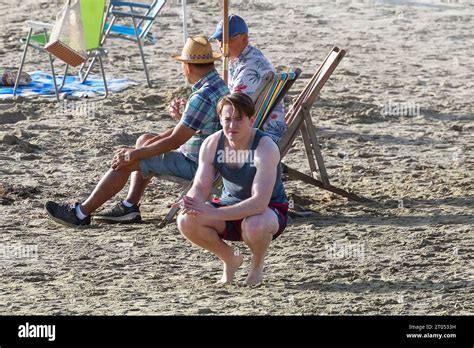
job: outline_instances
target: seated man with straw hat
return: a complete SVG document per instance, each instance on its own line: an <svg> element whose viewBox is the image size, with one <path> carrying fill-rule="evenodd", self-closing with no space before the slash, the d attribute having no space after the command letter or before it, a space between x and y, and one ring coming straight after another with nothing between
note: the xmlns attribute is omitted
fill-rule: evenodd
<svg viewBox="0 0 474 348"><path fill-rule="evenodd" d="M250 96L254 94L258 88L264 75L269 71L276 72L272 65L259 49L249 43L249 29L244 19L238 15L232 14L229 17L229 56L230 60L229 71L229 81L228 86L231 92L242 92ZM277 144L287 129L283 110L284 104L282 100L275 108L262 128ZM183 99L176 99L172 101L169 110L171 116L178 120L182 117L180 111L186 101ZM221 20L217 25L214 33L208 40L217 40L222 52L223 48L223 21Z"/></svg>
<svg viewBox="0 0 474 348"><path fill-rule="evenodd" d="M59 223L67 226L74 227L89 225L91 221L91 214L122 190L131 176L131 182L126 199L119 202L112 208L95 215L95 219L103 222L112 223L116 222L129 223L141 221L139 203L147 185L155 174L178 176L187 180L192 180L197 170L199 152L201 145L206 138L221 128L216 108L218 101L224 96L229 94L229 90L215 69L214 62L222 57L220 53L213 52L211 46L206 37L200 36L188 39L181 54L172 57L182 63L183 72L188 82L192 84L193 91L188 100L181 120L175 127L159 135L144 134L137 139L135 148L122 148L117 150L112 160L111 167L99 182L88 198L81 203L67 204L50 201L46 203L45 208L50 218Z"/></svg>
<svg viewBox="0 0 474 348"><path fill-rule="evenodd" d="M288 202L283 185L279 151L278 147L267 134L253 127L255 110L252 99L243 93L238 92L222 98L217 107L223 129L207 138L201 147L199 158L199 166L191 189L183 199L173 205L182 209L177 221L181 233L193 243L214 254L223 262L223 273L220 283L231 283L237 270L243 262L243 258L222 240L242 241L249 247L252 255L250 269L244 284L251 285L259 284L263 280L264 257L272 240L278 237L286 227L287 220ZM213 179L217 171L223 178L223 190L220 198L207 203L212 188Z"/></svg>

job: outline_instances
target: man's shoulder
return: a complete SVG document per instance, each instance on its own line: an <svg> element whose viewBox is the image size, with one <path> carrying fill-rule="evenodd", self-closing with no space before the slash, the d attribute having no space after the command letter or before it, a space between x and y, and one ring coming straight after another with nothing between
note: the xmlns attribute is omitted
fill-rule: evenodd
<svg viewBox="0 0 474 348"><path fill-rule="evenodd" d="M249 45L250 49L249 50L243 59L240 59L234 68L234 75L247 76L253 76L256 71L260 74L266 73L268 71L272 71L274 70L270 62L258 48Z"/></svg>
<svg viewBox="0 0 474 348"><path fill-rule="evenodd" d="M249 58L254 59L252 60L262 59L266 61L268 61L263 52L258 48L254 46L250 45L248 46L250 46L249 55L248 53Z"/></svg>
<svg viewBox="0 0 474 348"><path fill-rule="evenodd" d="M222 129L213 133L206 138L205 142L209 145L213 145L217 143L218 142L221 135L223 131L222 132Z"/></svg>
<svg viewBox="0 0 474 348"><path fill-rule="evenodd" d="M266 168L272 168L278 166L281 158L280 153L278 146L269 136L265 135L266 136L262 136L257 146L253 155L255 166L257 169L262 168L266 170Z"/></svg>
<svg viewBox="0 0 474 348"><path fill-rule="evenodd" d="M212 103L224 96L230 94L230 92L226 84L222 80L222 83L217 82L215 83L207 83L198 90L192 93L189 99L189 103L200 103L198 102L208 101Z"/></svg>
<svg viewBox="0 0 474 348"><path fill-rule="evenodd" d="M218 77L209 81L205 84L198 90L194 94L198 95L203 98L210 98L214 99L216 98L220 99L223 95L224 96L231 93L230 92L227 86L222 79L223 78Z"/></svg>
<svg viewBox="0 0 474 348"><path fill-rule="evenodd" d="M218 145L219 139L221 135L222 131L223 130L219 130L212 134L207 137L204 141L202 145L203 153L205 153L207 158L208 157L213 157Z"/></svg>
<svg viewBox="0 0 474 348"><path fill-rule="evenodd" d="M279 148L277 144L273 141L271 137L263 133L256 149L257 153L257 155L266 156L277 154L279 155Z"/></svg>
<svg viewBox="0 0 474 348"><path fill-rule="evenodd" d="M226 85L224 81L221 76L220 76L216 70L214 70L207 75L206 74L205 81L197 92L211 88L221 88Z"/></svg>

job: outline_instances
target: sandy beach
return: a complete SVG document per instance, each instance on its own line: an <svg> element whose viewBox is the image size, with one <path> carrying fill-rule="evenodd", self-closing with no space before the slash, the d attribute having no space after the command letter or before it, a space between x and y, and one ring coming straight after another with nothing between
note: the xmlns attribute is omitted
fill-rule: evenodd
<svg viewBox="0 0 474 348"><path fill-rule="evenodd" d="M159 229L158 224L181 191L176 183L154 180L144 196L141 207L144 223L136 225L113 225L93 224L89 229L75 230L60 226L48 219L43 206L47 200L76 202L86 198L110 164L114 148L134 145L136 138L144 132L160 132L176 124L167 111L170 100L184 84L180 65L169 57L182 49L183 39L180 1L168 0L152 30L158 41L144 46L154 87L147 88L138 50L133 42L110 39L104 65L108 78L128 78L140 83L105 100L87 99L57 103L51 98L22 98L0 102L0 313L11 315L198 315L319 315L474 314L474 197L473 184L474 112L473 3L469 1L416 0L250 1L230 0L230 12L241 15L249 24L251 43L261 49L279 72L298 67L304 72L285 98L289 107L333 46L348 50L311 111L330 178L333 184L377 201L370 204L356 203L297 181L287 181L284 186L296 209L303 205L310 213L303 217L294 216L283 235L272 243L267 256L264 283L256 287L243 286L250 255L244 244L232 243L246 258L232 286L215 286L222 266L214 256L193 246L180 234L175 223ZM18 40L26 35L25 19L52 21L64 2L52 0L0 0L0 68L18 67L23 47ZM223 14L218 0L188 1L188 35L211 34ZM283 162L309 172L300 137ZM25 71L48 70L47 55L30 52Z"/></svg>

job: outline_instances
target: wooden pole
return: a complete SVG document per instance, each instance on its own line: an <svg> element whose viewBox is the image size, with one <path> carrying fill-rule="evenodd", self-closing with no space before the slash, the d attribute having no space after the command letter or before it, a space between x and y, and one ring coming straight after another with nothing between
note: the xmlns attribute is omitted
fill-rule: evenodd
<svg viewBox="0 0 474 348"><path fill-rule="evenodd" d="M229 53L229 17L228 12L229 4L229 0L224 0L223 11L223 51L224 58L223 65L223 79L226 84L228 84L228 75Z"/></svg>
<svg viewBox="0 0 474 348"><path fill-rule="evenodd" d="M187 31L187 0L182 0L182 18L183 36L183 44L186 44L188 34Z"/></svg>

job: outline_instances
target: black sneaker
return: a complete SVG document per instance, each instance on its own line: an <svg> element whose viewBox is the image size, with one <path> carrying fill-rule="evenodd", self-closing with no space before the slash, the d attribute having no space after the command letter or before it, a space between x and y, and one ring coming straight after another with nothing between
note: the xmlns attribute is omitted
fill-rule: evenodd
<svg viewBox="0 0 474 348"><path fill-rule="evenodd" d="M122 202L118 202L113 208L106 210L94 215L94 219L100 222L109 223L136 223L141 222L141 217L139 207L138 205L134 205L131 207L126 207Z"/></svg>
<svg viewBox="0 0 474 348"><path fill-rule="evenodd" d="M89 216L82 220L76 216L76 206L80 203L69 204L59 203L48 201L45 205L45 209L50 218L56 222L69 227L83 227L91 224L91 217Z"/></svg>

